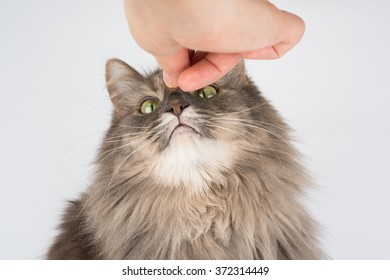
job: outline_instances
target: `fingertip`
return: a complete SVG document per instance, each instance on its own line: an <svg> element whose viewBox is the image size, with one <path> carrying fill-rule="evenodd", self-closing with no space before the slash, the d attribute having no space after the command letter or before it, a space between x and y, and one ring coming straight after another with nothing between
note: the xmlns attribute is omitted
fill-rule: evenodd
<svg viewBox="0 0 390 280"><path fill-rule="evenodd" d="M181 73L178 79L178 84L180 88L184 91L193 91L213 83L217 81L229 72L238 63L240 59L239 55L235 54L218 54L212 53L207 55L202 59Z"/></svg>
<svg viewBox="0 0 390 280"><path fill-rule="evenodd" d="M168 88L177 88L178 86L178 77L175 77L170 75L165 72L163 72L163 80L165 84Z"/></svg>
<svg viewBox="0 0 390 280"><path fill-rule="evenodd" d="M178 86L181 90L185 92L189 92L194 91L202 87L203 87L203 83L200 83L192 80L190 76L188 79L186 74L185 78L179 78L178 82Z"/></svg>
<svg viewBox="0 0 390 280"><path fill-rule="evenodd" d="M180 89L186 92L189 92L194 91L214 82L218 79L218 77L214 78L212 77L214 77L213 73L205 73L202 68L200 68L192 66L181 74L178 79L178 85Z"/></svg>

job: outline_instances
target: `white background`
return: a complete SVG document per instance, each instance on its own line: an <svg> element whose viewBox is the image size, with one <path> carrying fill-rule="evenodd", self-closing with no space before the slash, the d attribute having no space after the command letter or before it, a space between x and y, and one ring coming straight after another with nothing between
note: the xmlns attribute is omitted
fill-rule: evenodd
<svg viewBox="0 0 390 280"><path fill-rule="evenodd" d="M37 259L42 258L53 237L66 200L73 199L87 187L91 176L91 163L110 119L111 105L104 87L104 65L107 58L114 57L121 58L141 71L150 70L156 65L153 58L138 47L129 34L123 12L121 0L62 1L58 0L10 1L0 0L0 239L0 259ZM308 208L323 226L324 248L333 259L390 259L390 177L389 173L390 139L390 53L390 16L390 3L385 1L341 0L322 0L282 1L272 1L281 8L297 13L305 20L307 27L304 39L295 49L278 61L251 61L247 63L248 71L264 93L292 126L301 143L299 147L306 156L306 164L320 188L309 193Z"/></svg>

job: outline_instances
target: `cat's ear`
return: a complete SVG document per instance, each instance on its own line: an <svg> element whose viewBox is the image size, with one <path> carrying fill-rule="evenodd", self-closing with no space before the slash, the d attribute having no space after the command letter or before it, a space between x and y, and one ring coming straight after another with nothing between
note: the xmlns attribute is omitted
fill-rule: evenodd
<svg viewBox="0 0 390 280"><path fill-rule="evenodd" d="M221 80L222 83L226 82L227 83L233 83L237 85L238 86L248 83L249 79L246 72L245 64L243 59L241 59L239 63L229 72L224 76Z"/></svg>
<svg viewBox="0 0 390 280"><path fill-rule="evenodd" d="M143 77L134 69L130 66L124 62L118 59L109 59L106 64L106 83L110 98L115 108L115 112L119 117L123 116L128 109L132 103L132 92L138 92L142 86Z"/></svg>

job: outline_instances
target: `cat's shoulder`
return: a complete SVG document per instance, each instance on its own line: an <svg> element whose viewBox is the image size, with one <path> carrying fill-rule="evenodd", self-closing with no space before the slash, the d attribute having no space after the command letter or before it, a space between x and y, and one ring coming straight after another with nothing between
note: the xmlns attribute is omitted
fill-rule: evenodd
<svg viewBox="0 0 390 280"><path fill-rule="evenodd" d="M63 218L63 221L60 226L60 234L56 238L54 243L49 250L47 256L48 259L74 259L78 260L83 259L95 259L93 251L94 246L91 244L92 239L90 234L85 229L85 216L83 213L82 199L70 201L69 202Z"/></svg>

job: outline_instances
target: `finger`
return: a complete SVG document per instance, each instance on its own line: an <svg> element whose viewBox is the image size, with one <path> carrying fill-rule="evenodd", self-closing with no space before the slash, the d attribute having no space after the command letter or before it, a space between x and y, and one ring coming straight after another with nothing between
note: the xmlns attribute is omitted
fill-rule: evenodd
<svg viewBox="0 0 390 280"><path fill-rule="evenodd" d="M284 11L280 11L279 15L282 17L280 21L281 25L281 30L286 31L281 35L285 37L278 42L272 45L272 50L270 50L270 53L274 52L277 56L274 58L279 58L283 56L287 52L300 42L304 34L305 30L305 23L301 18L294 14Z"/></svg>
<svg viewBox="0 0 390 280"><path fill-rule="evenodd" d="M184 91L193 91L212 83L218 80L230 71L239 61L241 57L237 54L225 54L209 53L202 59L181 73L178 80L178 84L180 88Z"/></svg>
<svg viewBox="0 0 390 280"><path fill-rule="evenodd" d="M191 62L190 60L191 65L193 65L197 63L201 60L205 58L206 57L208 53L206 52L198 51L197 50L191 58Z"/></svg>
<svg viewBox="0 0 390 280"><path fill-rule="evenodd" d="M280 19L281 29L285 31L284 34L285 38L279 42L280 44L278 47L281 53L284 53L290 49L298 43L302 38L305 32L305 22L298 16L289 12L280 10Z"/></svg>
<svg viewBox="0 0 390 280"><path fill-rule="evenodd" d="M155 57L158 63L161 67L163 71L163 78L166 85L171 88L175 88L178 87L178 78L181 73L190 66L190 59L188 50L183 48L175 54L166 56L157 56Z"/></svg>
<svg viewBox="0 0 390 280"><path fill-rule="evenodd" d="M257 50L249 51L241 53L240 56L245 59L262 59L266 60L271 59L275 59L280 57L279 53L278 53L274 47L267 47Z"/></svg>
<svg viewBox="0 0 390 280"><path fill-rule="evenodd" d="M286 43L279 43L273 46L264 48L257 50L255 50L244 52L240 54L241 58L248 59L262 59L266 60L277 59L281 57L296 45L299 42L290 42Z"/></svg>

